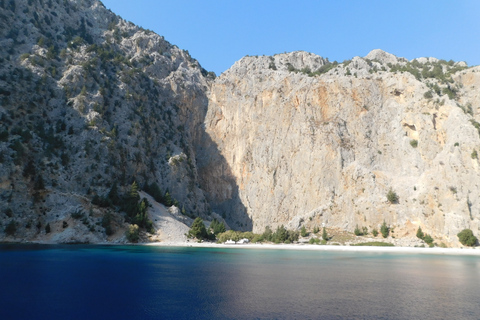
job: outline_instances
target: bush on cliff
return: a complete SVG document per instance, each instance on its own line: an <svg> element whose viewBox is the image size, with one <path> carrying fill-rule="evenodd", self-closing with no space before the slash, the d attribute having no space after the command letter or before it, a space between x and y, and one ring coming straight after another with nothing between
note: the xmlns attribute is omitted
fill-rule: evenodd
<svg viewBox="0 0 480 320"><path fill-rule="evenodd" d="M472 230L468 229L464 229L459 233L457 235L459 239L459 240L463 245L470 246L475 246L477 241L477 239L473 234Z"/></svg>

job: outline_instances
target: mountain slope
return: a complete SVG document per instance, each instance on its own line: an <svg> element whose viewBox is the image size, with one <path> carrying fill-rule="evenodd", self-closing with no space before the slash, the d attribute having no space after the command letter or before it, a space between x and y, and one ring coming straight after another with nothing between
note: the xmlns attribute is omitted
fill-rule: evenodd
<svg viewBox="0 0 480 320"><path fill-rule="evenodd" d="M96 225L107 211L116 212L119 206L91 205L90 200L106 197L114 184L118 185L120 195L127 192L134 181L141 186L155 183L160 187L162 197L166 191L185 213L191 215L205 215L210 210L199 184L194 159L193 141L199 139L198 129L201 125L207 108L206 89L209 85L208 74L187 52L179 49L151 31L142 29L114 15L99 2L91 0L65 1L1 1L0 100L1 134L0 195L3 226L14 221L18 236L24 239L49 239L44 229L48 223L52 233L67 231L64 222L70 225L83 225L70 216L76 211L91 212L83 226L86 233L92 232L91 241L107 240L104 230ZM117 228L123 236L125 225L122 215L116 215Z"/></svg>

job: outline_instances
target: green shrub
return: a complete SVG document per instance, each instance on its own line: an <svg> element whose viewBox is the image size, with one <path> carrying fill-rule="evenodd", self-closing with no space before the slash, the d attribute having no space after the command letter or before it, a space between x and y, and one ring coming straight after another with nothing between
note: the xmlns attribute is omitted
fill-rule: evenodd
<svg viewBox="0 0 480 320"><path fill-rule="evenodd" d="M477 241L477 239L473 234L472 230L468 229L464 229L459 233L457 235L459 239L459 240L463 245L470 246L475 246Z"/></svg>
<svg viewBox="0 0 480 320"><path fill-rule="evenodd" d="M228 230L224 232L217 235L217 242L222 243L226 242L228 240L239 241L241 238L240 232L232 230ZM260 242L264 240L261 238L257 238L255 242Z"/></svg>
<svg viewBox="0 0 480 320"><path fill-rule="evenodd" d="M433 239L430 235L426 234L425 235L423 239L426 243L430 245L431 244L433 243Z"/></svg>
<svg viewBox="0 0 480 320"><path fill-rule="evenodd" d="M126 237L129 242L133 242L134 243L138 241L139 239L139 229L138 225L134 224L133 225L131 224L126 232Z"/></svg>
<svg viewBox="0 0 480 320"><path fill-rule="evenodd" d="M420 240L424 240L425 236L425 235L422 230L420 226L419 227L416 234L417 238L422 239Z"/></svg>
<svg viewBox="0 0 480 320"><path fill-rule="evenodd" d="M399 198L397 194L396 194L391 188L387 194L387 200L391 203L393 204L398 202Z"/></svg>
<svg viewBox="0 0 480 320"><path fill-rule="evenodd" d="M362 233L359 228L358 225L359 224L357 224L354 230L354 234L357 236L361 236L362 234Z"/></svg>
<svg viewBox="0 0 480 320"><path fill-rule="evenodd" d="M326 229L327 228L323 227L322 235L322 239L326 241L328 241L328 236L326 230Z"/></svg>
<svg viewBox="0 0 480 320"><path fill-rule="evenodd" d="M45 231L47 234L51 232L51 228L49 223L48 222L45 228Z"/></svg>
<svg viewBox="0 0 480 320"><path fill-rule="evenodd" d="M478 154L476 150L472 150L474 151L471 153L471 158L474 159L478 159Z"/></svg>
<svg viewBox="0 0 480 320"><path fill-rule="evenodd" d="M305 226L302 226L301 231L300 233L302 237L307 237L309 234L306 230Z"/></svg>
<svg viewBox="0 0 480 320"><path fill-rule="evenodd" d="M381 227L380 233L381 232L383 237L386 238L387 238L390 232L390 230L388 226L387 226L385 221L384 221Z"/></svg>
<svg viewBox="0 0 480 320"><path fill-rule="evenodd" d="M456 95L456 90L452 88L448 87L446 87L442 89L442 93L447 95L449 98L450 99L455 99Z"/></svg>
<svg viewBox="0 0 480 320"><path fill-rule="evenodd" d="M319 232L319 229L316 225L313 230L314 235L315 234Z"/></svg>
<svg viewBox="0 0 480 320"><path fill-rule="evenodd" d="M377 237L378 233L377 229L375 227L372 231L372 235L375 237Z"/></svg>
<svg viewBox="0 0 480 320"><path fill-rule="evenodd" d="M413 140L410 141L410 145L414 148L417 148L418 144L418 140L413 139Z"/></svg>
<svg viewBox="0 0 480 320"><path fill-rule="evenodd" d="M431 90L428 91L424 93L424 98L429 99L433 98L433 94Z"/></svg>
<svg viewBox="0 0 480 320"><path fill-rule="evenodd" d="M312 238L314 237L310 238L309 243L310 244L318 244L316 245L320 244L320 239L316 238Z"/></svg>

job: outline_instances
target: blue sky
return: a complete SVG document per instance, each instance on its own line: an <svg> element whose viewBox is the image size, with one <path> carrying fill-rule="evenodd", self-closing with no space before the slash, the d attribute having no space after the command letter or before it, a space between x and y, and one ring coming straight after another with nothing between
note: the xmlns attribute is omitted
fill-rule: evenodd
<svg viewBox="0 0 480 320"><path fill-rule="evenodd" d="M399 1L383 0L287 1L245 0L241 1L225 0L171 0L103 0L104 5L123 18L145 28L164 36L166 40L189 52L206 69L219 75L245 55L268 55L299 50L305 50L339 62L357 56L364 56L374 49L380 49L408 59L426 56L449 60L465 61L470 65L480 65L480 0L407 0Z"/></svg>

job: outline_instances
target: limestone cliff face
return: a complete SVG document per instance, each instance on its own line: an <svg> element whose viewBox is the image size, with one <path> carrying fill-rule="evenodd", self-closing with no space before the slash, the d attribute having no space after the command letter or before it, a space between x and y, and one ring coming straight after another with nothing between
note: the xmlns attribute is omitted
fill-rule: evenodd
<svg viewBox="0 0 480 320"><path fill-rule="evenodd" d="M244 211L253 222L253 231L262 232L265 226L274 227L281 224L296 228L301 225L338 227L352 231L356 225L377 228L384 220L394 228L397 235L414 235L418 225L437 238L455 242L457 233L464 228L478 229L480 216L479 161L474 152L480 152L479 132L475 127L479 112L478 86L480 82L480 67L462 70L464 65L423 58L409 61L375 49L365 58L357 57L341 64L333 64L317 56L302 52L276 55L272 57L244 57L217 79L210 90L208 112L205 120L206 130L228 165L225 169L212 165L204 169L203 181L217 202L230 202L232 189L237 193L239 206L232 205L231 218L241 224ZM386 196L390 189L398 195L398 203L389 202ZM441 70L441 75L432 75L435 68Z"/></svg>

